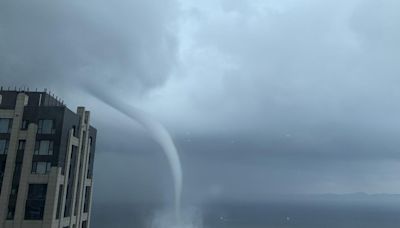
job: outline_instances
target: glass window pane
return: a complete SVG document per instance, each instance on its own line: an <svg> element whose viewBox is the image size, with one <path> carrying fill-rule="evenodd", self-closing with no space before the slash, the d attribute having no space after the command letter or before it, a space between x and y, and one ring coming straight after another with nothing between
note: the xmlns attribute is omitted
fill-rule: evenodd
<svg viewBox="0 0 400 228"><path fill-rule="evenodd" d="M0 140L0 154L6 154L6 145L7 141L5 140Z"/></svg>
<svg viewBox="0 0 400 228"><path fill-rule="evenodd" d="M46 140L42 140L40 141L36 141L35 150L35 154L40 155L52 155L53 153L53 141Z"/></svg>
<svg viewBox="0 0 400 228"><path fill-rule="evenodd" d="M36 173L37 166L37 162L32 162L32 168L31 173Z"/></svg>
<svg viewBox="0 0 400 228"><path fill-rule="evenodd" d="M7 154L8 150L8 142L9 144L8 140L0 140L0 154Z"/></svg>
<svg viewBox="0 0 400 228"><path fill-rule="evenodd" d="M48 155L52 155L53 153L53 141L49 141L49 144Z"/></svg>
<svg viewBox="0 0 400 228"><path fill-rule="evenodd" d="M26 130L28 127L28 121L27 120L23 120L21 123L21 128L22 130Z"/></svg>
<svg viewBox="0 0 400 228"><path fill-rule="evenodd" d="M18 150L24 150L25 149L25 145L26 141L24 140L19 140Z"/></svg>
<svg viewBox="0 0 400 228"><path fill-rule="evenodd" d="M26 201L25 212L25 219L30 220L39 220L43 219L44 208L45 206L45 201L47 190L47 184L31 184L29 185L28 196Z"/></svg>
<svg viewBox="0 0 400 228"><path fill-rule="evenodd" d="M37 174L48 174L50 171L51 167L51 163L49 162L33 162L32 165L32 173Z"/></svg>
<svg viewBox="0 0 400 228"><path fill-rule="evenodd" d="M49 173L51 169L51 162L47 162L46 165L46 173Z"/></svg>
<svg viewBox="0 0 400 228"><path fill-rule="evenodd" d="M41 133L42 132L43 120L39 120L38 123L38 130L37 128L38 133Z"/></svg>
<svg viewBox="0 0 400 228"><path fill-rule="evenodd" d="M38 125L38 133L41 134L50 134L54 133L53 130L53 120L39 120Z"/></svg>
<svg viewBox="0 0 400 228"><path fill-rule="evenodd" d="M37 162L37 166L36 171L37 174L46 174L46 163L44 162Z"/></svg>
<svg viewBox="0 0 400 228"><path fill-rule="evenodd" d="M35 149L34 154L39 154L40 141L36 141L35 145Z"/></svg>
<svg viewBox="0 0 400 228"><path fill-rule="evenodd" d="M39 146L39 154L42 155L47 155L49 150L49 141L45 140L41 140L43 141L40 141Z"/></svg>
<svg viewBox="0 0 400 228"><path fill-rule="evenodd" d="M47 184L30 184L30 187L28 193L28 199L45 199L46 196Z"/></svg>
<svg viewBox="0 0 400 228"><path fill-rule="evenodd" d="M51 134L52 133L53 125L53 121L51 120L44 120L43 123L43 133L47 134Z"/></svg>
<svg viewBox="0 0 400 228"><path fill-rule="evenodd" d="M4 118L0 118L0 133L9 133L9 132L11 125L11 119Z"/></svg>

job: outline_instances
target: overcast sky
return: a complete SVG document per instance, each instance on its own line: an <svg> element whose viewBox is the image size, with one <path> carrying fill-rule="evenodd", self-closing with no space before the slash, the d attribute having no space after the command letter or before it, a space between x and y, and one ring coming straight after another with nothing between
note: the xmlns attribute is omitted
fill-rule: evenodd
<svg viewBox="0 0 400 228"><path fill-rule="evenodd" d="M62 1L42 0L36 1L0 0L0 83L4 86L25 86L31 88L48 88L64 99L72 110L82 104L92 111L92 123L99 130L96 163L96 201L104 201L127 198L133 201L146 201L168 200L172 192L170 171L162 151L138 125L93 97L85 90L88 83L125 102L144 110L167 127L175 140L182 157L184 172L184 194L186 200L205 200L215 197L227 197L239 199L261 199L272 193L344 193L353 192L386 193L400 193L400 42L400 2L396 0L215 0L180 0Z"/></svg>

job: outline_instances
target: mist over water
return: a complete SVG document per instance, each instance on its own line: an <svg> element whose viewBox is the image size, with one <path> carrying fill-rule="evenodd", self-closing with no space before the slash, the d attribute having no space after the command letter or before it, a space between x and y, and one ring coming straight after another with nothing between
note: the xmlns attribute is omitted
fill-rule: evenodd
<svg viewBox="0 0 400 228"><path fill-rule="evenodd" d="M169 224L168 226L151 226L154 227L193 227L191 226L181 226L182 223L181 218L181 209L182 175L182 170L180 160L177 149L168 131L160 123L149 117L149 115L130 105L122 102L110 95L106 95L104 91L99 91L91 86L87 87L87 91L98 99L122 113L138 123L149 132L152 137L162 148L167 158L171 168L173 177L175 194L175 208L172 218L169 213L164 213L163 216L156 216L156 221L167 220L163 222Z"/></svg>
<svg viewBox="0 0 400 228"><path fill-rule="evenodd" d="M161 210L156 211L152 217L150 219L150 223L148 228L202 228L203 226L202 221L202 217L200 211L194 208L184 208L181 213L180 215L180 219L179 223L180 224L176 223L175 216L173 212L167 209Z"/></svg>

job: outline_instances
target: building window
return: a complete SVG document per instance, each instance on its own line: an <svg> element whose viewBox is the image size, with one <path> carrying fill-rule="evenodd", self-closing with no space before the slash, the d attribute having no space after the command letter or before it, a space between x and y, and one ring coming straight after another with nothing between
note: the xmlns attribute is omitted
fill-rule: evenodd
<svg viewBox="0 0 400 228"><path fill-rule="evenodd" d="M29 96L26 96L24 100L24 106L27 106L29 101Z"/></svg>
<svg viewBox="0 0 400 228"><path fill-rule="evenodd" d="M38 134L53 134L55 133L55 129L53 127L53 120L39 120L38 125Z"/></svg>
<svg viewBox="0 0 400 228"><path fill-rule="evenodd" d="M44 212L46 195L47 191L47 184L29 184L28 196L27 197L25 211L25 219L28 220L42 220Z"/></svg>
<svg viewBox="0 0 400 228"><path fill-rule="evenodd" d="M11 194L9 200L8 210L6 218L8 220L12 220L14 219L16 206L17 196L15 194Z"/></svg>
<svg viewBox="0 0 400 228"><path fill-rule="evenodd" d="M15 165L13 177L11 187L11 191L9 197L8 206L7 219L11 220L14 219L15 212L17 199L19 186L19 182L21 175L22 163L20 162L16 162Z"/></svg>
<svg viewBox="0 0 400 228"><path fill-rule="evenodd" d="M6 161L0 161L0 193L1 195L1 191L3 179L6 163Z"/></svg>
<svg viewBox="0 0 400 228"><path fill-rule="evenodd" d="M61 209L63 194L63 185L60 185L59 187L58 200L57 204L56 219L59 219L60 217Z"/></svg>
<svg viewBox="0 0 400 228"><path fill-rule="evenodd" d="M82 228L87 228L87 221L82 221Z"/></svg>
<svg viewBox="0 0 400 228"><path fill-rule="evenodd" d="M72 199L70 190L70 186L68 183L66 190L66 200L64 208L64 217L69 217L71 214L71 207Z"/></svg>
<svg viewBox="0 0 400 228"><path fill-rule="evenodd" d="M7 154L8 150L8 144L9 144L8 140L1 139L0 142L0 154Z"/></svg>
<svg viewBox="0 0 400 228"><path fill-rule="evenodd" d="M77 137L77 130L75 124L72 128L73 133L71 134L76 137Z"/></svg>
<svg viewBox="0 0 400 228"><path fill-rule="evenodd" d="M24 130L28 129L28 124L30 123L26 120L22 120L21 125L21 130Z"/></svg>
<svg viewBox="0 0 400 228"><path fill-rule="evenodd" d="M53 141L45 140L39 140L41 141L36 141L35 147L35 151L34 154L37 155L52 155L53 153Z"/></svg>
<svg viewBox="0 0 400 228"><path fill-rule="evenodd" d="M12 123L12 119L6 118L0 118L0 133L10 133L11 131Z"/></svg>
<svg viewBox="0 0 400 228"><path fill-rule="evenodd" d="M36 174L43 174L41 175L48 174L50 172L51 168L51 162L33 162L32 164L32 168L31 173Z"/></svg>
<svg viewBox="0 0 400 228"><path fill-rule="evenodd" d="M26 149L25 148L26 140L19 140L18 149L18 150L22 151Z"/></svg>
<svg viewBox="0 0 400 228"><path fill-rule="evenodd" d="M84 211L83 209L84 213L88 213L89 211L90 202L91 194L91 188L90 186L86 186L85 193L84 209Z"/></svg>

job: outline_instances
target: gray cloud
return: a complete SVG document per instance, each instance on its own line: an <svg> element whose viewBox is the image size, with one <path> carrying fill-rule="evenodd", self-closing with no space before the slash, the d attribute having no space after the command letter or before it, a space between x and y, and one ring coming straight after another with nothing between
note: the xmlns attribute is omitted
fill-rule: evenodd
<svg viewBox="0 0 400 228"><path fill-rule="evenodd" d="M285 1L187 1L124 1L116 3L98 2L79 3L2 1L0 5L0 82L6 85L13 84L53 88L72 105L85 104L93 111L94 122L99 130L97 167L97 198L103 200L121 183L117 176L129 178L132 182L123 183L127 190L120 194L136 201L166 200L170 192L168 168L160 149L137 125L108 107L95 101L69 81L92 82L102 87L108 86L114 95L127 100L151 113L170 129L182 154L185 179L184 189L187 200L219 196L246 198L250 195L259 198L273 192L396 192L400 185L396 177L399 161L397 137L400 133L399 78L400 69L397 62L400 57L399 3L392 1L319 1L315 0Z"/></svg>
<svg viewBox="0 0 400 228"><path fill-rule="evenodd" d="M167 79L173 63L176 50L176 40L174 34L174 20L177 8L174 1L165 1L156 4L152 1L122 1L110 4L106 1L89 1L80 3L67 1L57 2L44 0L39 2L19 1L2 1L0 9L0 29L1 67L2 83L6 85L21 85L53 88L64 93L78 85L80 81L85 80L106 85L111 89L140 93L154 87L160 86ZM65 92L62 87L68 87Z"/></svg>
<svg viewBox="0 0 400 228"><path fill-rule="evenodd" d="M256 189L267 192L269 187L279 191L307 191L311 192L328 191L396 191L398 184L395 176L386 169L386 165L398 163L397 149L399 145L396 139L400 132L398 117L400 108L394 101L399 98L398 73L399 46L395 43L399 18L395 12L399 9L399 4L392 1L375 2L371 1L305 1L301 2L285 1L242 1L238 3L208 1L194 2L187 4L187 13L192 16L184 18L183 29L187 32L178 73L184 75L183 79L168 85L148 99L147 107L173 127L190 136L181 136L193 142L182 150L196 158L188 161L192 165L201 163L193 173L200 173L204 166L208 170L201 180L226 184L228 191L238 194ZM215 182L214 174L222 170L224 166L224 177ZM383 179L392 181L382 182L373 177L375 172ZM297 177L296 181L286 182L293 175ZM174 110L172 115L161 110ZM275 178L268 174L278 172ZM324 184L324 179L329 180L330 184ZM198 182L197 174L192 178ZM259 176L266 176L262 181Z"/></svg>

